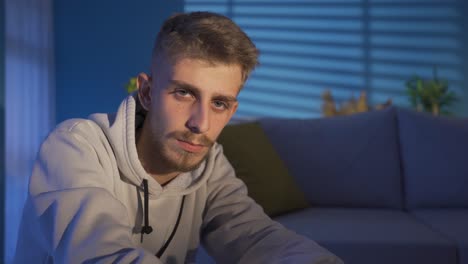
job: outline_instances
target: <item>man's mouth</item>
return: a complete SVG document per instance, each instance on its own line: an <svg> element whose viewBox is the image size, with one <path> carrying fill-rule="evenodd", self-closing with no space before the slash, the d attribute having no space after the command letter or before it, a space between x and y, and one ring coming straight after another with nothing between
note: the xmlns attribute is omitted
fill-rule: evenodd
<svg viewBox="0 0 468 264"><path fill-rule="evenodd" d="M185 151L193 153L198 153L203 151L206 146L204 145L193 143L191 142L178 139L177 138L177 142L181 148L183 148Z"/></svg>

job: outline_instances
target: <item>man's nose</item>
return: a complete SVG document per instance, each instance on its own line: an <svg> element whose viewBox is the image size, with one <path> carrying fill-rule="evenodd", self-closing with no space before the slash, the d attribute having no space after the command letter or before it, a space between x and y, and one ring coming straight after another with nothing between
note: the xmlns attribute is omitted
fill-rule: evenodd
<svg viewBox="0 0 468 264"><path fill-rule="evenodd" d="M201 104L195 104L192 109L190 118L187 122L186 126L189 128L192 133L202 134L209 130L210 126L209 115L210 111L209 110L209 106L206 106L200 103Z"/></svg>

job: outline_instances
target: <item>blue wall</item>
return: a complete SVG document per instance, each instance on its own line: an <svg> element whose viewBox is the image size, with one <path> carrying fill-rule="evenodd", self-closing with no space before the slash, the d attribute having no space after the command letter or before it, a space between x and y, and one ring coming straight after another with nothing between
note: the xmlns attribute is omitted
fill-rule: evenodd
<svg viewBox="0 0 468 264"><path fill-rule="evenodd" d="M0 0L0 192L1 196L0 211L0 260L4 260L4 228L5 190L5 148L5 100L4 102L5 94L5 80L4 76L5 70L5 59L4 55L5 47L5 22L4 5L4 1Z"/></svg>
<svg viewBox="0 0 468 264"><path fill-rule="evenodd" d="M57 123L69 118L78 117L85 117L92 113L99 112L114 112L126 94L124 86L130 77L149 69L151 51L154 39L164 19L174 13L183 11L183 1L156 1L150 0L132 1L92 0L70 1L59 1L54 1L54 9L56 80L56 119Z"/></svg>

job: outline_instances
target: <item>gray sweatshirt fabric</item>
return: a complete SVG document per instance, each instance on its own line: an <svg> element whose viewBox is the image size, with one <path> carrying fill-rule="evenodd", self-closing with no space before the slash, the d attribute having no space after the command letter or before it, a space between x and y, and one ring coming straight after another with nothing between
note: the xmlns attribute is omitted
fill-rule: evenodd
<svg viewBox="0 0 468 264"><path fill-rule="evenodd" d="M49 135L41 146L30 180L28 196L24 209L14 263L194 263L198 246L202 242L208 252L219 263L343 263L338 258L314 242L285 228L265 215L261 207L248 197L246 187L242 181L235 177L235 172L223 153L222 146L216 143L201 166L192 172L179 174L173 181L163 187L146 173L138 158L135 141L135 127L142 120L135 121L137 103L135 95L130 95L121 104L116 114L93 114L87 119L71 119L60 124ZM168 239L175 227L184 195L184 203L179 225L172 240L160 258L155 256ZM148 214L149 223L154 230L149 234L140 234L144 223L145 208ZM144 205L144 196L143 179L148 181L148 209Z"/></svg>

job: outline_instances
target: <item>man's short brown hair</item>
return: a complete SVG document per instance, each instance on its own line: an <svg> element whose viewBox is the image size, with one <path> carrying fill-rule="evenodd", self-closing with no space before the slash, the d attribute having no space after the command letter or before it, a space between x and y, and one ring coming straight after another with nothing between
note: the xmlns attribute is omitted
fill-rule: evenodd
<svg viewBox="0 0 468 264"><path fill-rule="evenodd" d="M208 12L193 12L173 15L166 20L157 36L153 51L152 64L157 65L165 60L173 65L183 58L198 59L214 64L219 63L230 65L240 65L242 69L243 82L245 81L258 63L258 51L251 39L229 18L219 14Z"/></svg>

